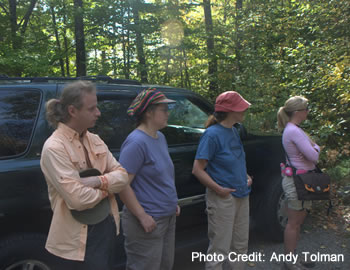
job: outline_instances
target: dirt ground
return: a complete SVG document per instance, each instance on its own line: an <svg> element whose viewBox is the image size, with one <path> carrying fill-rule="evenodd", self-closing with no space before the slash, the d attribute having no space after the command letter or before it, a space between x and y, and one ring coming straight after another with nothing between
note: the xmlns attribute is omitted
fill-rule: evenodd
<svg viewBox="0 0 350 270"><path fill-rule="evenodd" d="M350 225L349 221L350 213L350 206L344 206L340 200L334 200L334 206L329 216L326 215L328 207L328 204L324 202L314 202L313 209L303 225L297 252L301 256L311 258L316 261L316 266L311 269L320 270L350 270ZM282 263L276 260L274 255L283 253L283 244L269 242L258 236L252 235L251 242L249 249L249 253L258 252L264 254L265 262L248 262L248 269L264 269L273 270L282 269Z"/></svg>
<svg viewBox="0 0 350 270"><path fill-rule="evenodd" d="M333 207L329 215L327 217L328 202L322 201L318 201L314 202L312 211L307 217L303 226L297 252L302 256L307 256L316 261L316 266L311 269L318 270L350 270L350 185L347 186L343 184L342 186L332 185L333 189L332 199ZM277 260L276 256L283 253L283 243L278 243L270 241L260 233L259 234L252 232L250 236L248 255L251 255L252 260L247 263L247 270L273 270L282 269L282 263ZM192 261L191 256L192 252L201 252L206 253L206 249L209 241L205 240L178 253L177 251L174 268L176 270L195 270L204 269L204 262ZM350 184L350 179L344 182Z"/></svg>

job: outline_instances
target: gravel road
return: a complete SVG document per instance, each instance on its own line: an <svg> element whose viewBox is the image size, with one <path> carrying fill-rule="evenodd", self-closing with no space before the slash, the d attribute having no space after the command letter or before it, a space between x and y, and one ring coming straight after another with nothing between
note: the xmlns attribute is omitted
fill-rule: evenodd
<svg viewBox="0 0 350 270"><path fill-rule="evenodd" d="M311 269L318 270L350 270L350 240L349 221L339 214L335 207L332 214L328 217L325 214L325 208L322 206L316 208L311 215L308 216L302 228L301 238L298 247L298 253L302 256L307 255L316 260L316 266ZM274 259L276 255L283 254L283 243L279 243L273 242L258 233L251 232L250 237L248 254L253 260L247 263L247 270L273 270L281 269L281 263ZM204 237L199 241L183 247L176 252L175 265L174 270L195 270L204 269L204 263L197 260L192 262L192 252L201 252L205 255L208 242L205 236L206 232L206 228L201 228L192 233L201 233ZM190 232L188 237L192 237Z"/></svg>

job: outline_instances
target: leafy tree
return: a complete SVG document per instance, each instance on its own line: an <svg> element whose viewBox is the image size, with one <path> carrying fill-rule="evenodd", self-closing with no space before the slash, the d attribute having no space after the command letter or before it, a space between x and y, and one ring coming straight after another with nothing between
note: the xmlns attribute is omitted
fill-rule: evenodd
<svg viewBox="0 0 350 270"><path fill-rule="evenodd" d="M0 0L0 74L15 76L70 76L74 73L81 75L109 75L115 77L135 79L153 84L163 84L188 88L208 97L212 102L218 93L229 90L236 90L253 103L246 121L249 128L263 133L276 131L276 112L291 95L303 95L308 98L311 106L309 121L304 126L320 144L326 145L329 153L346 154L341 147L349 141L350 61L349 43L350 31L350 11L348 1L316 0L309 1L225 0L147 0L107 0L103 1L91 0L30 0L26 1ZM76 32L77 23L80 27ZM77 11L75 5L80 7Z"/></svg>
<svg viewBox="0 0 350 270"><path fill-rule="evenodd" d="M38 0L32 0L28 2L24 3L17 2L16 0L8 0L7 6L4 2L0 2L0 8L2 9L2 13L4 17L3 23L6 26L2 28L4 32L4 39L6 39L6 45L2 46L6 50L10 51L10 56L13 57L17 54L21 54L21 50L23 46L24 37L26 33L28 28L28 24L32 16L34 8ZM12 69L8 72L4 72L5 74L17 76L21 76L23 71L21 63L12 63ZM8 62L4 59L0 65L4 65Z"/></svg>

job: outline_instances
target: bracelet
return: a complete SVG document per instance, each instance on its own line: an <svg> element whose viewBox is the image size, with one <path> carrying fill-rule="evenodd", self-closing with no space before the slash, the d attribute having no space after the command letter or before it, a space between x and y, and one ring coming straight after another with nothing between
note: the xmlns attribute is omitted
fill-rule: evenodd
<svg viewBox="0 0 350 270"><path fill-rule="evenodd" d="M100 176L99 177L99 178L101 182L101 184L100 189L104 190L108 190L108 180L106 176L102 175Z"/></svg>

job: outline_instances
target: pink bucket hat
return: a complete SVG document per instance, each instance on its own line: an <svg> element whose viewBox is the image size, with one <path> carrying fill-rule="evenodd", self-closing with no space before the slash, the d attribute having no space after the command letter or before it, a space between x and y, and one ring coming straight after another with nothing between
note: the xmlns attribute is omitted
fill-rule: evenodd
<svg viewBox="0 0 350 270"><path fill-rule="evenodd" d="M215 111L218 112L240 112L244 111L249 108L251 104L241 96L241 95L234 91L228 91L223 93L222 93L216 98L215 107Z"/></svg>

